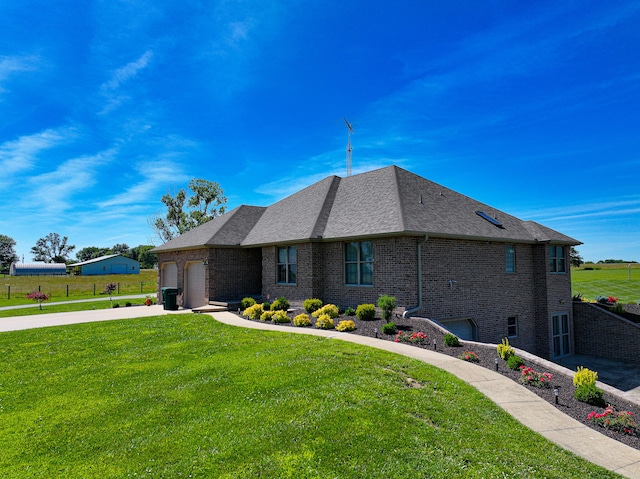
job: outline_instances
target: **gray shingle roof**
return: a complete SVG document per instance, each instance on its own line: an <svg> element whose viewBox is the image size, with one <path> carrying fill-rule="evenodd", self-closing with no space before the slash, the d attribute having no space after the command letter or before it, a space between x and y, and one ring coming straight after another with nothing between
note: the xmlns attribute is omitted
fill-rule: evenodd
<svg viewBox="0 0 640 479"><path fill-rule="evenodd" d="M581 244L577 240L532 221L524 221L444 187L396 166L391 166L344 178L330 176L268 207L241 206L154 249L154 252L209 246L254 246L321 239L330 240L376 236L425 234L435 237L461 238L529 243L547 241L570 245ZM501 226L497 226L475 212L480 211L497 220Z"/></svg>

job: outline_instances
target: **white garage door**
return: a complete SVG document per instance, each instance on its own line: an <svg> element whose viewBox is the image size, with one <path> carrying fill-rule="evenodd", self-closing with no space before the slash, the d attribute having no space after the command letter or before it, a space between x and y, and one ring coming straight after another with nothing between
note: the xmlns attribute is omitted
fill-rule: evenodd
<svg viewBox="0 0 640 479"><path fill-rule="evenodd" d="M184 308L193 308L203 306L206 304L205 295L205 267L200 261L186 264L186 272L185 277L186 283L185 287Z"/></svg>
<svg viewBox="0 0 640 479"><path fill-rule="evenodd" d="M163 263L162 268L160 282L160 287L177 287L177 263Z"/></svg>

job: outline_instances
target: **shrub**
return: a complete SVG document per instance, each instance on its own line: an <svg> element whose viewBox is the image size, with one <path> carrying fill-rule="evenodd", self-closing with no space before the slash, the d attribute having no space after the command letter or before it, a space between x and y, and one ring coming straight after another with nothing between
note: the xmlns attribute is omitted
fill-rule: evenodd
<svg viewBox="0 0 640 479"><path fill-rule="evenodd" d="M263 302L262 304L262 308L264 311L268 311L271 310L271 303L269 302Z"/></svg>
<svg viewBox="0 0 640 479"><path fill-rule="evenodd" d="M455 347L459 347L460 345L458 337L451 333L448 333L444 335L443 341L446 346Z"/></svg>
<svg viewBox="0 0 640 479"><path fill-rule="evenodd" d="M514 354L514 355L509 356L506 363L508 368L515 370L517 370L521 368L521 366L524 366L524 360L518 356Z"/></svg>
<svg viewBox="0 0 640 479"><path fill-rule="evenodd" d="M510 345L507 337L503 338L501 344L497 345L497 352L500 358L504 360L506 360L511 356L515 354L514 350Z"/></svg>
<svg viewBox="0 0 640 479"><path fill-rule="evenodd" d="M475 353L471 351L466 351L461 355L458 358L468 362L478 363L481 361L480 360L476 353Z"/></svg>
<svg viewBox="0 0 640 479"><path fill-rule="evenodd" d="M303 313L298 315L294 317L293 322L294 325L300 327L305 327L311 325L311 321L308 315Z"/></svg>
<svg viewBox="0 0 640 479"><path fill-rule="evenodd" d="M370 320L374 320L376 312L375 309L375 305L371 304L362 304L357 307L356 312L356 316L361 320L365 321Z"/></svg>
<svg viewBox="0 0 640 479"><path fill-rule="evenodd" d="M250 297L246 297L241 300L240 305L243 310L245 310L251 306L255 305L256 303L255 299L254 299Z"/></svg>
<svg viewBox="0 0 640 479"><path fill-rule="evenodd" d="M600 407L604 407L606 403L605 402L603 396L603 391L595 386L595 384L583 384L575 388L574 394L574 398L582 402L595 406Z"/></svg>
<svg viewBox="0 0 640 479"><path fill-rule="evenodd" d="M291 320L288 316L286 311L282 310L278 310L274 312L272 313L274 313L272 317L271 318L272 323L287 323L291 322Z"/></svg>
<svg viewBox="0 0 640 479"><path fill-rule="evenodd" d="M394 341L397 342L407 342L415 344L422 344L428 342L428 337L424 332L420 331L409 334L408 332L399 331Z"/></svg>
<svg viewBox="0 0 640 479"><path fill-rule="evenodd" d="M128 301L125 303L126 308L127 307L131 307L132 305L132 303Z"/></svg>
<svg viewBox="0 0 640 479"><path fill-rule="evenodd" d="M288 301L285 297L279 297L272 303L270 309L276 311L283 310L281 311L286 311L289 309L290 305Z"/></svg>
<svg viewBox="0 0 640 479"><path fill-rule="evenodd" d="M114 303L112 304L112 308L119 308L120 306L119 302Z"/></svg>
<svg viewBox="0 0 640 479"><path fill-rule="evenodd" d="M319 299L315 298L310 298L312 299L308 299L304 300L303 304L303 308L304 308L306 312L310 314L319 309L323 306L323 302Z"/></svg>
<svg viewBox="0 0 640 479"><path fill-rule="evenodd" d="M397 330L397 328L395 322L388 322L390 323L386 323L381 326L381 332L388 335L396 334Z"/></svg>
<svg viewBox="0 0 640 479"><path fill-rule="evenodd" d="M581 366L579 366L573 378L573 383L576 388L585 385L595 385L597 380L598 376L597 372L588 369Z"/></svg>
<svg viewBox="0 0 640 479"><path fill-rule="evenodd" d="M264 311L260 316L260 321L271 321L276 312L274 311L269 311Z"/></svg>
<svg viewBox="0 0 640 479"><path fill-rule="evenodd" d="M594 412L588 414L587 419L603 427L619 432L631 435L635 435L637 431L638 426L633 417L632 413L627 411L615 411L612 406L607 406L604 412L599 414Z"/></svg>
<svg viewBox="0 0 640 479"><path fill-rule="evenodd" d="M535 372L531 367L521 366L521 375L518 381L524 384L540 388L545 387L550 387L553 376L551 373L545 372L543 373Z"/></svg>
<svg viewBox="0 0 640 479"><path fill-rule="evenodd" d="M334 329L335 327L333 319L327 314L321 314L317 319L316 324L316 328L321 329Z"/></svg>
<svg viewBox="0 0 640 479"><path fill-rule="evenodd" d="M393 296L385 295L381 295L378 299L377 304L380 309L381 307L383 319L388 322L392 315L394 309L396 305L396 298Z"/></svg>
<svg viewBox="0 0 640 479"><path fill-rule="evenodd" d="M354 308L350 307L347 307L344 312L345 315L348 316L355 316L356 312Z"/></svg>
<svg viewBox="0 0 640 479"><path fill-rule="evenodd" d="M253 320L259 320L264 310L263 309L263 304L255 304L245 309L243 313L243 316L247 317Z"/></svg>
<svg viewBox="0 0 640 479"><path fill-rule="evenodd" d="M333 319L337 318L339 315L339 310L337 306L333 304L327 304L312 313L312 316L318 318L322 315L327 315Z"/></svg>
<svg viewBox="0 0 640 479"><path fill-rule="evenodd" d="M356 325L355 325L354 321L350 320L341 320L336 327L337 330L343 332L348 331L352 331L356 329Z"/></svg>

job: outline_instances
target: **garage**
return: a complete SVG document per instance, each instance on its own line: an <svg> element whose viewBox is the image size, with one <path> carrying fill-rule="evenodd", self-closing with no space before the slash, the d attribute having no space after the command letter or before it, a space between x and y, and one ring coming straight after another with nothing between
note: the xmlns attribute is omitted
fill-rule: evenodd
<svg viewBox="0 0 640 479"><path fill-rule="evenodd" d="M462 340L466 340L473 341L477 340L477 327L473 320L469 318L462 319L440 320L439 322L448 330Z"/></svg>
<svg viewBox="0 0 640 479"><path fill-rule="evenodd" d="M205 297L205 267L200 260L197 262L190 262L186 264L185 280L184 308L194 308L206 305L207 301Z"/></svg>
<svg viewBox="0 0 640 479"><path fill-rule="evenodd" d="M160 276L160 287L177 287L178 282L177 279L177 264L174 262L170 262L168 263L163 263Z"/></svg>

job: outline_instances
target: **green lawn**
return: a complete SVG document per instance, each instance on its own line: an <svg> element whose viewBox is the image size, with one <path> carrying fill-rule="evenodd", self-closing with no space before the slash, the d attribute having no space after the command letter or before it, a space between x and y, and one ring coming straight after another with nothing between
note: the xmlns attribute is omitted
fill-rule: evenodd
<svg viewBox="0 0 640 479"><path fill-rule="evenodd" d="M25 295L34 290L40 290L51 296L50 301L61 301L79 299L88 299L103 296L106 285L112 282L116 284L118 289L114 294L126 295L135 294L154 294L157 290L157 270L141 270L140 274L134 275L77 276L11 276L3 275L0 279L0 307L33 303Z"/></svg>
<svg viewBox="0 0 640 479"><path fill-rule="evenodd" d="M279 478L606 478L618 476L572 455L525 428L473 388L442 371L412 359L348 343L309 336L235 328L218 323L207 315L173 315L0 333L0 353L4 361L0 373L0 477L15 478ZM407 387L407 377L415 379L421 388Z"/></svg>
<svg viewBox="0 0 640 479"><path fill-rule="evenodd" d="M572 291L574 295L581 294L590 299L595 299L596 296L612 296L619 297L622 303L638 303L640 300L640 265L635 265L629 270L626 265L620 265L623 267L588 270L581 269L577 270L572 270ZM592 265L596 267L601 265Z"/></svg>
<svg viewBox="0 0 640 479"><path fill-rule="evenodd" d="M144 305L144 299L122 299L114 298L112 302L107 299L103 300L86 302L75 302L67 304L51 304L43 303L41 311L38 307L26 307L18 309L0 310L0 318L33 315L47 314L63 312L83 311L112 308L114 304L119 304L119 307L126 307L127 302L133 305ZM155 304L155 296L153 299Z"/></svg>

